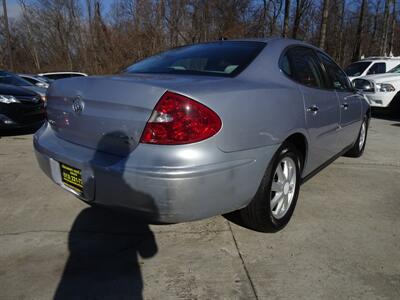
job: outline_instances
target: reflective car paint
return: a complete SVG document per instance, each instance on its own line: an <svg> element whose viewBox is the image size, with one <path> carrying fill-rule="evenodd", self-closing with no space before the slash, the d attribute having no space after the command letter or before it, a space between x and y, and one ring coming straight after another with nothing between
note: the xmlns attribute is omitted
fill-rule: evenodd
<svg viewBox="0 0 400 300"><path fill-rule="evenodd" d="M122 74L113 76L76 78L56 81L50 87L48 93L48 123L34 136L34 143L39 163L44 172L61 186L58 162L63 162L82 170L84 193L78 196L83 200L110 206L128 208L148 213L154 219L165 222L176 222L199 219L235 210L247 205L255 194L267 167L280 145L293 134L301 135L306 141L305 165L301 177L305 177L356 141L362 118L370 107L363 97L355 93L341 94L335 91L306 87L290 79L280 70L278 62L283 51L289 46L298 45L317 49L305 43L286 39L265 40L266 46L250 65L234 78L165 74ZM166 91L178 93L200 102L216 112L223 122L222 128L215 136L200 142L179 146L140 144L139 141L143 130L157 102ZM73 103L76 97L81 97L83 108L78 115L73 109ZM306 109L317 103L319 107L318 115L313 115ZM354 104L351 109L341 109L344 101Z"/></svg>

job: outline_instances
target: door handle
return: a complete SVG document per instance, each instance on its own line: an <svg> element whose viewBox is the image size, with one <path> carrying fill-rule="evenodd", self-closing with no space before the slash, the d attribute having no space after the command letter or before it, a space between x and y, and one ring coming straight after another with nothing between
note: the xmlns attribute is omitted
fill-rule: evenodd
<svg viewBox="0 0 400 300"><path fill-rule="evenodd" d="M343 103L342 105L341 103L341 108L344 108L342 109L347 110L349 105L347 104L349 103Z"/></svg>
<svg viewBox="0 0 400 300"><path fill-rule="evenodd" d="M310 112L314 114L314 115L318 113L319 109L318 106L314 105L311 106L307 108L307 112Z"/></svg>

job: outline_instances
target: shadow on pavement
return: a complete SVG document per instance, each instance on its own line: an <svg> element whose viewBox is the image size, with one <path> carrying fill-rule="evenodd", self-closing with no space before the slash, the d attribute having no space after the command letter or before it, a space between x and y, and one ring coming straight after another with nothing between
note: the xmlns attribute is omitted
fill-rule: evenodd
<svg viewBox="0 0 400 300"><path fill-rule="evenodd" d="M400 109L387 108L385 109L373 108L372 111L372 117L374 118L386 120L391 121L396 121L400 122Z"/></svg>
<svg viewBox="0 0 400 300"><path fill-rule="evenodd" d="M3 135L3 137L12 136L29 135L35 133L41 126L42 125L38 126L25 128L21 128L2 130L0 128L0 139Z"/></svg>
<svg viewBox="0 0 400 300"><path fill-rule="evenodd" d="M249 227L244 223L240 214L240 211L233 211L229 213L223 215L224 218L230 222L235 224L243 228L249 229L250 230L254 232L254 229L253 229Z"/></svg>
<svg viewBox="0 0 400 300"><path fill-rule="evenodd" d="M56 292L54 299L142 299L143 280L138 260L139 256L143 258L149 258L157 254L157 247L154 236L147 223L139 220L133 220L132 216L125 215L99 208L87 208L78 215L71 229L68 242L70 254Z"/></svg>
<svg viewBox="0 0 400 300"><path fill-rule="evenodd" d="M149 227L149 223L135 214L123 214L110 209L94 207L82 210L73 223L69 236L68 243L70 255L66 263L63 274L53 299L142 299L143 281L138 257L150 258L157 254L158 249L154 235ZM124 180L122 173L112 173L112 182L104 181L96 183L109 190L110 204L117 203L126 203L137 200L156 216L158 211L151 197L134 190L129 183ZM123 163L126 156L129 152L129 145L122 146L120 156L109 159L110 155L104 155L103 151L107 151L107 147L115 147L115 132L104 136L97 146L97 150L91 162L95 180L104 176L98 166L109 166Z"/></svg>

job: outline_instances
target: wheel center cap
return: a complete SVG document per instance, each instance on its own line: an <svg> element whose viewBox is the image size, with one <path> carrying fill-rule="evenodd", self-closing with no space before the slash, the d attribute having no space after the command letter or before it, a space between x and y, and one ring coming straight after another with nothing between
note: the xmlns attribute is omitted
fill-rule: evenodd
<svg viewBox="0 0 400 300"><path fill-rule="evenodd" d="M287 181L284 185L283 190L284 194L287 195L289 191L289 184Z"/></svg>

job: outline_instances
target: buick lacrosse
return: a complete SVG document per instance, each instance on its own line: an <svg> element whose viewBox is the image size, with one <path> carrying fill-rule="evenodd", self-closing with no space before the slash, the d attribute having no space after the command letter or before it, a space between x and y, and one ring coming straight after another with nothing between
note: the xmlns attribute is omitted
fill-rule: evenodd
<svg viewBox="0 0 400 300"><path fill-rule="evenodd" d="M169 223L200 219L239 210L245 225L259 231L277 231L287 224L295 208L301 184L341 155L360 157L364 151L371 109L363 97L354 90L346 75L329 56L317 48L300 41L284 39L254 40L219 41L176 48L143 60L130 66L119 75L65 79L53 82L48 91L47 121L34 137L36 156L42 170L57 184L89 203L140 212L155 221Z"/></svg>

